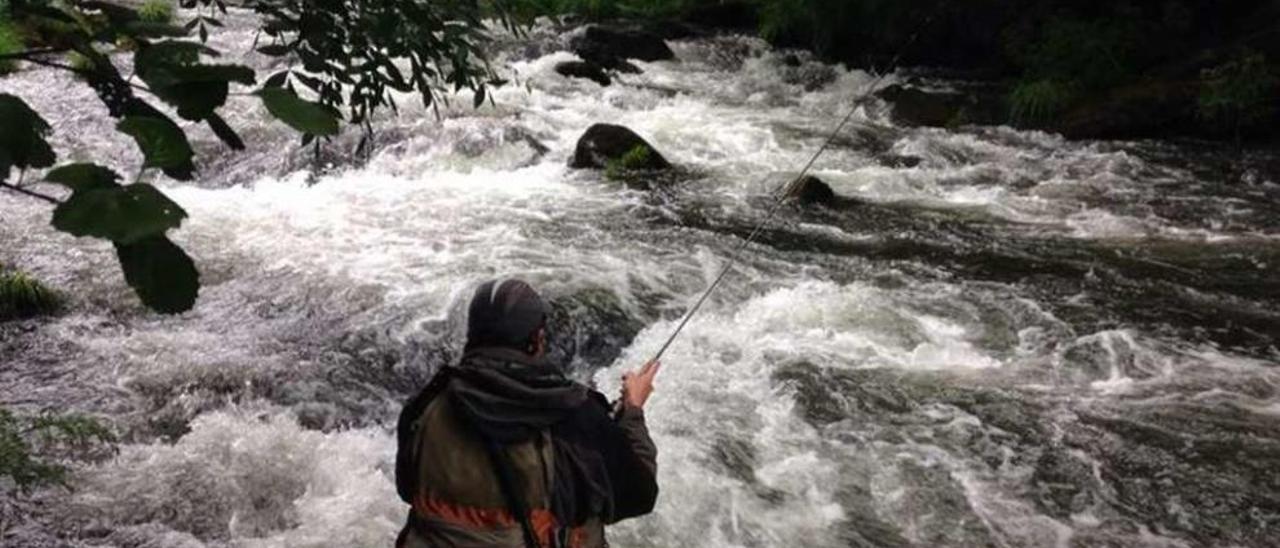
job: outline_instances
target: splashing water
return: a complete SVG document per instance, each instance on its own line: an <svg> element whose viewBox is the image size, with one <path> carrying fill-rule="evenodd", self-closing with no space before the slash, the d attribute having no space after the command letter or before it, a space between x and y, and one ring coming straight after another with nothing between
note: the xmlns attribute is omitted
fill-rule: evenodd
<svg viewBox="0 0 1280 548"><path fill-rule="evenodd" d="M1082 143L1007 128L911 129L890 124L883 105L869 105L813 171L850 202L841 210L784 210L670 351L648 417L657 444L662 492L655 514L612 528L617 546L1119 546L1268 545L1280 520L1277 342L1280 304L1280 184L1274 173L1222 170L1219 152L1162 143ZM0 538L17 546L386 546L406 512L392 489L393 424L400 405L461 347L464 300L475 283L500 275L525 276L554 300L563 355L578 376L613 394L619 374L647 359L767 208L763 194L799 167L872 77L805 59L799 73L760 41L731 36L672 42L679 61L648 63L610 88L557 75L553 65L570 58L556 29L541 26L504 56L521 86L495 91L495 107L428 112L407 105L398 118L381 120L374 155L359 165L344 156L359 136L343 134L317 162L250 100L234 99L227 117L256 148L233 155L200 128L190 128L204 163L198 183L158 182L191 216L174 236L200 264L204 286L195 311L164 318L140 310L104 245L54 232L44 206L0 194L0 261L29 271L71 294L70 312L56 318L0 325L0 405L68 409L105 416L124 437L119 456L76 466L73 497L55 489L35 493ZM140 159L89 93L49 70L30 70L0 81L0 90L21 94L55 126L54 141L66 158L104 160L125 173ZM564 165L577 137L599 120L631 126L684 171L674 188L650 196ZM251 20L235 13L217 45L229 52L247 51L253 37ZM894 167L888 156L916 157L915 167Z"/></svg>

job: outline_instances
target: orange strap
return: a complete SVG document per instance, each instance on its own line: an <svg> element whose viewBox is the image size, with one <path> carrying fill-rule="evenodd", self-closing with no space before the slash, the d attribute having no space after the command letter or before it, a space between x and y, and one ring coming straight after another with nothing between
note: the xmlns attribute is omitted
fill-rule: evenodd
<svg viewBox="0 0 1280 548"><path fill-rule="evenodd" d="M414 502L414 509L421 517L437 519L458 526L477 529L493 529L517 526L517 522L506 508L481 508L454 504L420 493ZM530 514L530 523L540 544L550 546L557 523L552 512L546 509L531 509Z"/></svg>

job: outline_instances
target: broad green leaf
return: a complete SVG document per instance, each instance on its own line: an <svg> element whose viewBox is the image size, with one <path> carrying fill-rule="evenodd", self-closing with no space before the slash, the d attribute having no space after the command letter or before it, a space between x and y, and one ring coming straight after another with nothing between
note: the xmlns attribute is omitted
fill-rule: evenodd
<svg viewBox="0 0 1280 548"><path fill-rule="evenodd" d="M167 40L146 45L140 48L134 55L135 70L140 73L144 73L150 70L175 65L197 64L201 54L214 57L219 55L218 51L197 42L176 40Z"/></svg>
<svg viewBox="0 0 1280 548"><path fill-rule="evenodd" d="M316 135L332 135L337 133L339 128L337 116L320 104L302 99L292 92L281 88L266 88L257 92L269 112L274 116L300 132Z"/></svg>
<svg viewBox="0 0 1280 548"><path fill-rule="evenodd" d="M146 238L161 235L169 229L178 227L187 215L183 209L149 184L133 184L126 186L109 186L79 190L55 209L52 223L55 228L78 237L89 236L107 239L120 244L130 244Z"/></svg>
<svg viewBox="0 0 1280 548"><path fill-rule="evenodd" d="M16 96L0 93L0 180L6 179L11 168L49 167L54 163L55 157L53 150L45 139L51 127L39 115Z"/></svg>
<svg viewBox="0 0 1280 548"><path fill-rule="evenodd" d="M58 167L48 172L45 176L45 180L63 185L75 192L80 192L104 188L118 188L119 175L110 169L92 163L75 163Z"/></svg>
<svg viewBox="0 0 1280 548"><path fill-rule="evenodd" d="M284 70L270 76L264 83L264 87L268 88L283 87L289 74L289 70Z"/></svg>
<svg viewBox="0 0 1280 548"><path fill-rule="evenodd" d="M189 42L168 42L145 48L135 56L139 76L147 83L153 93L169 104L177 108L179 116L188 120L197 121L205 119L225 103L230 81L252 86L256 79L254 71L246 66L198 64L197 60L203 46Z"/></svg>
<svg viewBox="0 0 1280 548"><path fill-rule="evenodd" d="M199 291L199 274L192 259L180 248L162 235L157 235L129 244L116 244L116 252L127 282L135 291L146 306L158 312L172 314L188 311L193 307Z"/></svg>
<svg viewBox="0 0 1280 548"><path fill-rule="evenodd" d="M244 143L237 133L227 123L222 117L215 113L207 117L206 121L217 137L234 150L242 150L246 147Z"/></svg>
<svg viewBox="0 0 1280 548"><path fill-rule="evenodd" d="M272 44L259 47L257 50L261 54L274 57L280 57L288 54L290 50L287 46L280 44Z"/></svg>
<svg viewBox="0 0 1280 548"><path fill-rule="evenodd" d="M123 25L123 33L133 36L147 38L180 37L188 36L188 32L185 28L171 24L145 21L134 21Z"/></svg>
<svg viewBox="0 0 1280 548"><path fill-rule="evenodd" d="M117 124L117 129L133 137L145 156L144 165L148 167L175 168L189 165L194 154L184 133L172 121L146 116L129 116Z"/></svg>

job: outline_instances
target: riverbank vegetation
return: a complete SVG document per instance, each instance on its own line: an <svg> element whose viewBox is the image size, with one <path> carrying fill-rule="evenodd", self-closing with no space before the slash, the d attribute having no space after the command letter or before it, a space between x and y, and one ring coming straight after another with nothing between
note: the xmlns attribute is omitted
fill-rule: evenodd
<svg viewBox="0 0 1280 548"><path fill-rule="evenodd" d="M992 83L997 89L992 110L1005 113L997 119L984 121L1059 131L1073 138L1192 137L1267 140L1280 138L1280 85L1274 75L1280 72L1280 4L1263 0L1223 3L1204 0L1169 0L1164 2L1033 0L1029 2L1006 0L528 0L545 14L573 14L590 20L641 19L657 22L655 29L671 21L738 30L753 30L778 46L810 49L824 59L858 68L929 67L939 76Z"/></svg>
<svg viewBox="0 0 1280 548"><path fill-rule="evenodd" d="M57 165L58 155L48 141L52 128L22 97L0 92L0 189L53 205L52 226L73 236L99 238L113 244L125 279L148 308L168 314L191 310L199 291L199 272L192 258L165 234L181 224L187 213L148 181L159 173L182 182L196 178L197 158L187 133L190 124L204 124L229 148L239 150L250 146L219 112L233 95L253 97L274 117L301 134L302 146L315 145L338 132L343 122L364 129L367 143L376 111L396 109L395 93L411 93L432 109L445 93L471 89L477 106L485 101L487 87L501 83L486 57L492 17L516 32L519 27L502 2L423 3L412 0L357 0L336 3L311 0L262 0L243 4L258 15L261 27L256 54L297 61L261 81L249 66L217 62L220 53L208 40L223 25L218 18L229 10L224 0L180 0L188 20L177 25L172 0L147 0L140 4L88 1L0 0L0 74L13 72L27 65L71 72L98 97L116 123L116 130L134 140L145 159L127 179L109 167L89 162Z"/></svg>
<svg viewBox="0 0 1280 548"><path fill-rule="evenodd" d="M15 271L8 271L0 264L0 321L30 318L55 312L61 307L62 299L44 284L24 273Z"/></svg>
<svg viewBox="0 0 1280 548"><path fill-rule="evenodd" d="M81 460L92 460L115 452L116 437L105 425L90 417L72 414L45 414L32 416L14 413L0 406L0 493L15 491L22 492L38 487L52 485L67 486L68 469L65 463Z"/></svg>

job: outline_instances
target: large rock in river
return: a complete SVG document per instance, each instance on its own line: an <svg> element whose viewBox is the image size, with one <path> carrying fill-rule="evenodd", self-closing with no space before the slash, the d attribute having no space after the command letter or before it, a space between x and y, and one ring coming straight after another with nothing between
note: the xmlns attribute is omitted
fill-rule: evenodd
<svg viewBox="0 0 1280 548"><path fill-rule="evenodd" d="M582 78L589 79L603 86L608 86L612 83L612 79L601 66L585 61L565 61L555 65L554 71L564 76L574 78Z"/></svg>
<svg viewBox="0 0 1280 548"><path fill-rule="evenodd" d="M580 138L568 166L572 168L605 168L612 162L622 162L627 156L625 168L635 170L661 170L670 168L671 164L646 141L636 133L624 126L599 123L591 126ZM635 153L641 149L643 153Z"/></svg>
<svg viewBox="0 0 1280 548"><path fill-rule="evenodd" d="M836 195L829 185L813 175L806 175L795 182L787 189L786 198L805 206L819 205L824 206L832 206L836 200Z"/></svg>
<svg viewBox="0 0 1280 548"><path fill-rule="evenodd" d="M634 72L639 70L625 60L634 59L649 62L675 59L674 53L659 36L641 29L591 25L584 28L583 32L570 40L570 49L586 62L608 69Z"/></svg>
<svg viewBox="0 0 1280 548"><path fill-rule="evenodd" d="M876 92L876 96L892 104L892 117L895 123L910 126L945 127L956 121L967 102L966 97L960 93L927 91L916 87L908 87L896 84Z"/></svg>

